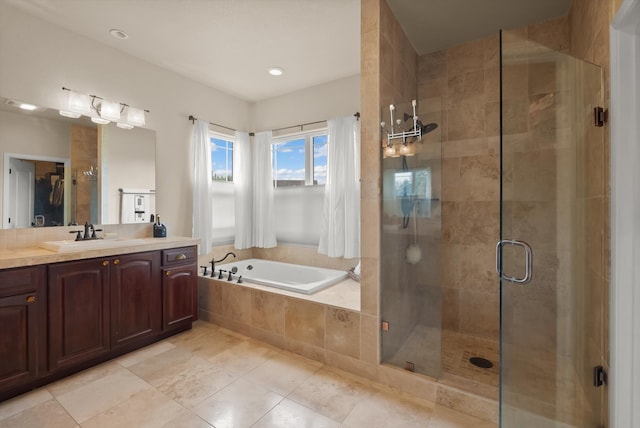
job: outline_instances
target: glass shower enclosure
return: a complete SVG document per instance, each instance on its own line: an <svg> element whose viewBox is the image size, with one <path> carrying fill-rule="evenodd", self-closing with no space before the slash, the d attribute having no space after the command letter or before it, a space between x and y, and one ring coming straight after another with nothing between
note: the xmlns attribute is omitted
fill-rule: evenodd
<svg viewBox="0 0 640 428"><path fill-rule="evenodd" d="M495 88L484 88L484 97L495 94L495 116L488 101L482 126L486 132L476 139L454 138L460 134L453 126L451 97L418 100L418 116L432 128L408 149L385 140L387 133L383 128L383 203L381 255L381 361L499 402L501 425L505 427L599 427L605 417L606 387L594 387L594 373L608 365L606 256L603 230L608 200L606 196L604 130L596 124L597 108L603 104L601 68L529 40L523 32L507 31L500 33ZM395 104L395 118L411 116L410 102ZM381 122L390 123L387 106L381 112ZM412 128L404 120L397 126Z"/></svg>

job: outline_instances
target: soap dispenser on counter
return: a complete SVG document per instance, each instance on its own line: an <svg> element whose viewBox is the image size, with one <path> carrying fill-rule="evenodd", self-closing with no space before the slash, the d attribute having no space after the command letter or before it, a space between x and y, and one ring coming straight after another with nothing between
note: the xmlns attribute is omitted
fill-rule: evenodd
<svg viewBox="0 0 640 428"><path fill-rule="evenodd" d="M163 238L167 236L167 233L166 226L160 222L160 217L156 213L156 221L153 226L153 237L156 238Z"/></svg>

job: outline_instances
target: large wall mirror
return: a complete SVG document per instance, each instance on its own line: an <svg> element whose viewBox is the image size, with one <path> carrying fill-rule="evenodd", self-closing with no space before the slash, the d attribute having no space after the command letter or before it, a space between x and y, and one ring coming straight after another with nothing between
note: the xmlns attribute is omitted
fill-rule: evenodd
<svg viewBox="0 0 640 428"><path fill-rule="evenodd" d="M0 148L2 155L0 162L0 179L2 228L18 228L83 224L87 222L95 224L139 223L151 221L151 214L155 212L155 131L136 127L130 130L118 128L115 123L97 125L85 117L74 119L61 117L55 109L22 110L12 101L0 97Z"/></svg>

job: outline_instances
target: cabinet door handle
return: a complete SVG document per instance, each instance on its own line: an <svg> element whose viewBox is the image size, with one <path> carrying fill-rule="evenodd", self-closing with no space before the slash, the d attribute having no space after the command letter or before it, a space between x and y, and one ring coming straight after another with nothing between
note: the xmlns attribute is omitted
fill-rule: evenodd
<svg viewBox="0 0 640 428"><path fill-rule="evenodd" d="M114 261L114 265L118 265L120 262L120 260L119 259L115 259Z"/></svg>
<svg viewBox="0 0 640 428"><path fill-rule="evenodd" d="M36 296L32 296L32 295L26 298L27 303L32 303L36 301Z"/></svg>
<svg viewBox="0 0 640 428"><path fill-rule="evenodd" d="M165 271L165 275L168 276L172 275L171 274L171 271L167 270L169 271Z"/></svg>
<svg viewBox="0 0 640 428"><path fill-rule="evenodd" d="M106 267L107 266L109 265L109 261L106 260L102 262L102 265Z"/></svg>
<svg viewBox="0 0 640 428"><path fill-rule="evenodd" d="M178 254L175 258L175 260L184 260L188 257L183 253Z"/></svg>

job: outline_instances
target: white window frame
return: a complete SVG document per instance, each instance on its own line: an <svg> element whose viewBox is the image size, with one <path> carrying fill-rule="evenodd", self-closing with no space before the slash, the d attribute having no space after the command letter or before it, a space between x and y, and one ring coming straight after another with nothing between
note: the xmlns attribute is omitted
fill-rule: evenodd
<svg viewBox="0 0 640 428"><path fill-rule="evenodd" d="M313 138L320 136L328 136L328 127L324 127L308 131L286 134L272 138L272 157L273 155L273 150L276 145L285 143L290 141L304 138L305 142L304 146L305 150L305 158L304 162L305 170L305 182L304 186L324 186L324 184L314 184L314 165ZM277 180L274 179L274 187L277 187ZM293 187L302 187L300 186L290 186Z"/></svg>

